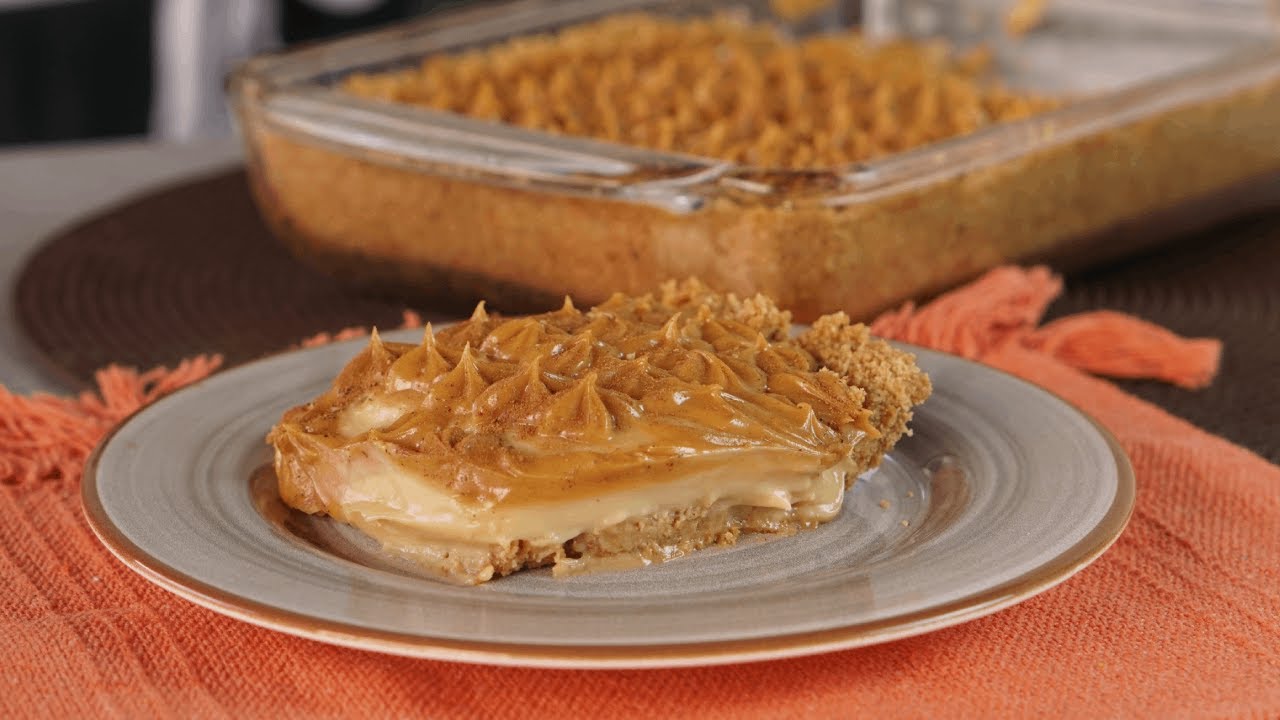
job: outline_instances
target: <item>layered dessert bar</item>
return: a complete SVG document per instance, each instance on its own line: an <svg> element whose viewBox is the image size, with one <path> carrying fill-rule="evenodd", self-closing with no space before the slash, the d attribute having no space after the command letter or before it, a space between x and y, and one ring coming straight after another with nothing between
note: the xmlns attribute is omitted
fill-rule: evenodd
<svg viewBox="0 0 1280 720"><path fill-rule="evenodd" d="M866 328L834 314L793 336L790 316L762 295L746 299L715 293L692 280L637 297L618 295L584 313L568 302L559 310L532 316L498 317L479 307L470 320L425 335L420 345L384 342L376 335L320 398L288 411L270 433L281 498L301 512L328 515L369 535L390 552L449 580L472 585L526 568L551 566L557 575L585 570L647 565L715 544L733 543L742 532L793 533L834 519L855 478L874 467L906 432L913 408L928 397L931 385L909 354L869 336Z"/></svg>

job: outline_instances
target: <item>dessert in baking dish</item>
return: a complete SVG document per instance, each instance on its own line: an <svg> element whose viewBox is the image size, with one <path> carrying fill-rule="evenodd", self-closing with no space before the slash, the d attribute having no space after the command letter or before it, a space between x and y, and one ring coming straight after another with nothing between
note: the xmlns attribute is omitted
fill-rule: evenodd
<svg viewBox="0 0 1280 720"><path fill-rule="evenodd" d="M790 533L826 522L840 512L844 491L906 434L913 407L929 396L930 383L909 354L873 338L841 315L825 317L793 339L788 315L763 296L747 299L713 293L692 281L640 297L617 296L584 313L568 303L555 313L510 318L487 315L481 305L470 320L426 335L420 345L388 343L375 336L320 398L287 412L270 434L281 497L289 506L308 513L325 513L366 533L392 552L456 582L474 584L530 567L552 566L555 573L645 565L718 543L732 543L741 532Z"/></svg>
<svg viewBox="0 0 1280 720"><path fill-rule="evenodd" d="M684 9L702 18L629 17L634 33L617 17L563 15L568 28L532 12L502 31L454 17L252 61L233 82L255 196L271 228L296 255L345 280L448 300L486 298L503 309L544 308L568 292L585 304L601 303L614 291L641 293L670 277L697 276L719 290L771 296L805 322L839 309L857 320L945 289L1002 263L1052 261L1072 266L1101 261L1273 199L1280 147L1274 140L1280 105L1280 54L1243 54L1256 32L1221 37L1220 63L1196 60L1169 77L1133 76L1116 86L1077 86L1071 79L1116 49L1116 35L1076 36L1073 29L1137 21L1132 38L1177 58L1182 43L1203 41L1200 30L1174 32L1155 16L1139 21L1114 3L1057 3L1025 41L1004 43L992 69L1013 80L1045 44L1076 48L1043 77L1021 85L1049 94L1076 87L1091 97L1065 104L992 86L977 64L925 42L866 43L832 16L819 27L847 28L831 36L775 18L773 27L717 18L704 2ZM811 0L783 4L801 11Z"/></svg>

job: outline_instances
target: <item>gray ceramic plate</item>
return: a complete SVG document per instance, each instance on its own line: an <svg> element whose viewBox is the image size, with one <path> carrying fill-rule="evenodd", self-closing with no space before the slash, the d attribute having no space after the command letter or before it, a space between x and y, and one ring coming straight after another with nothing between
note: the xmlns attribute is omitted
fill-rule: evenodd
<svg viewBox="0 0 1280 720"><path fill-rule="evenodd" d="M320 393L361 344L355 341L281 355L227 371L158 401L126 422L90 459L82 486L87 517L98 536L127 566L182 597L232 617L315 640L411 656L513 665L568 667L647 667L698 665L785 657L864 645L919 634L989 614L1057 585L1101 554L1122 531L1134 502L1134 485L1128 462L1110 435L1063 401L1018 379L947 355L913 348L935 384L934 396L915 413L914 428L879 470L855 484L837 521L789 538L747 537L735 547L708 550L655 567L556 580L546 571L530 571L476 587L456 587L421 577L380 557L363 537L336 523L287 511L272 496L260 470L271 457L262 437L283 411ZM417 341L414 331L392 339Z"/></svg>

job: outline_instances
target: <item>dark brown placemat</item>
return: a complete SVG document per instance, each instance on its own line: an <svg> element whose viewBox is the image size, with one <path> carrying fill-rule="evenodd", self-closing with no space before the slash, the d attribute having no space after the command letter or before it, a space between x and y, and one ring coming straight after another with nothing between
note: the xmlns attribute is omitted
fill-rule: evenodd
<svg viewBox="0 0 1280 720"><path fill-rule="evenodd" d="M1131 313L1185 336L1220 338L1224 347L1220 374L1209 388L1191 391L1155 381L1119 381L1119 386L1205 429L1251 449L1275 463L1280 463L1280 212L1248 218L1184 238L1148 254L1068 277L1066 293L1049 309L1049 319L1078 312L1106 308Z"/></svg>
<svg viewBox="0 0 1280 720"><path fill-rule="evenodd" d="M281 349L305 336L352 326L398 326L405 302L361 296L297 263L272 239L251 202L243 172L237 171L191 181L141 198L86 221L54 237L29 261L17 284L15 305L19 323L54 368L83 383L95 369L111 362L148 367L204 352L222 352L231 364ZM1123 387L1197 424L1280 462L1280 268L1280 214L1205 232L1142 257L1071 276L1065 295L1049 310L1052 317L1088 309L1110 308L1133 313L1187 335L1220 337L1226 344L1222 374L1210 389L1189 391L1158 383L1122 382Z"/></svg>
<svg viewBox="0 0 1280 720"><path fill-rule="evenodd" d="M355 326L395 327L401 323L403 302L359 296L295 261L271 236L252 203L243 171L223 172L152 193L89 219L51 238L28 262L16 284L15 307L20 326L55 370L77 382L87 381L96 369L112 362L141 367L173 363L197 353L222 353L228 363L242 362L285 347L312 334Z"/></svg>

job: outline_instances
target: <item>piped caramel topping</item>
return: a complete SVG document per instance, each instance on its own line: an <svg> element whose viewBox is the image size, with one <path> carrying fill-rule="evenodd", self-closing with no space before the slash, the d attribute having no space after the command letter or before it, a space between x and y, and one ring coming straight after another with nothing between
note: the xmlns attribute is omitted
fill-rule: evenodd
<svg viewBox="0 0 1280 720"><path fill-rule="evenodd" d="M358 96L425 107L548 132L697 155L763 167L830 168L872 159L1052 109L1058 102L989 84L990 52L983 48L959 55L938 44L917 41L873 42L858 32L825 32L797 39L786 28L770 22L752 22L734 11L705 18L676 18L653 14L620 13L563 29L553 35L530 35L457 54L429 53L420 66L376 74L356 73L346 78L341 88ZM1009 27L1023 29L1043 16L1044 0L1020 0ZM834 5L830 0L772 0L790 7Z"/></svg>
<svg viewBox="0 0 1280 720"><path fill-rule="evenodd" d="M763 297L747 301L706 293L689 284L668 286L663 297L614 298L584 313L567 301L557 312L503 319L478 306L471 319L432 334L429 328L420 345L383 342L376 334L325 395L288 413L272 433L271 442L302 452L281 453L292 466L281 471L306 472L315 455L363 443L453 495L481 505L543 503L665 482L675 476L706 471L730 457L747 457L766 472L819 473L844 460L863 436L876 435L863 408L865 394L819 364L809 352L790 339L786 313L760 311Z"/></svg>

